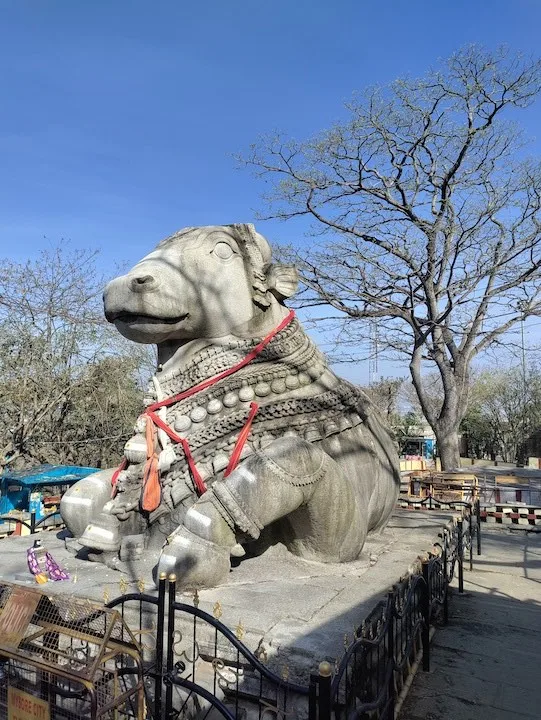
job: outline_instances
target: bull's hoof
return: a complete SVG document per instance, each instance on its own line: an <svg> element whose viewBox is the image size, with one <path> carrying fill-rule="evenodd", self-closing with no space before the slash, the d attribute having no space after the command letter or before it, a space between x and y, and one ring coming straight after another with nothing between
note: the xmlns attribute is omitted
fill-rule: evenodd
<svg viewBox="0 0 541 720"><path fill-rule="evenodd" d="M80 543L86 547L107 552L114 552L120 550L121 538L119 529L120 523L117 517L102 511L95 520L88 524L83 534L80 539Z"/></svg>
<svg viewBox="0 0 541 720"><path fill-rule="evenodd" d="M192 589L213 587L223 582L230 571L230 548L203 539L181 526L169 539L162 551L156 570L157 577L163 573L168 576L174 573L177 577L177 588L182 589Z"/></svg>

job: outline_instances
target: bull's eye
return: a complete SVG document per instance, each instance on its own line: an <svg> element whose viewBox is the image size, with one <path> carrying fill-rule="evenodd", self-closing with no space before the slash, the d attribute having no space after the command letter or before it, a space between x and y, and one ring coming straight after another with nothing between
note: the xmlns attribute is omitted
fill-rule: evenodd
<svg viewBox="0 0 541 720"><path fill-rule="evenodd" d="M228 243L224 242L218 242L213 249L213 253L215 253L219 258L223 260L227 260L231 258L235 254L234 251Z"/></svg>

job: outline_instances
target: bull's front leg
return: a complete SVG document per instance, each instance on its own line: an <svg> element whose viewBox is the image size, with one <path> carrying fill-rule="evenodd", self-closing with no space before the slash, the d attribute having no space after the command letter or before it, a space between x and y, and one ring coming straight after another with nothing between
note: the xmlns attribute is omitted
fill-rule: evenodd
<svg viewBox="0 0 541 720"><path fill-rule="evenodd" d="M183 524L168 538L157 568L158 572L176 573L180 586L185 588L212 587L224 581L230 569L230 556L237 553L239 539L257 540L263 528L282 518L288 525L288 546L290 550L306 558L329 562L352 560L357 556L366 535L366 522L362 518L353 493L338 465L319 447L296 438L285 437L274 441L264 451L248 458L226 479L219 481L188 510Z"/></svg>

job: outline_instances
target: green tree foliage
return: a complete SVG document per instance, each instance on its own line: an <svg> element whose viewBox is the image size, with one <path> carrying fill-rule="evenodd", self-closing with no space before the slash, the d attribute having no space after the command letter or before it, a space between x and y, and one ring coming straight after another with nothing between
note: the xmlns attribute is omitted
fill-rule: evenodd
<svg viewBox="0 0 541 720"><path fill-rule="evenodd" d="M525 371L521 369L510 369L498 371L483 371L472 384L470 405L461 425L461 429L467 439L469 455L479 458L501 459L507 462L525 463L529 437L541 429L541 372L536 368Z"/></svg>

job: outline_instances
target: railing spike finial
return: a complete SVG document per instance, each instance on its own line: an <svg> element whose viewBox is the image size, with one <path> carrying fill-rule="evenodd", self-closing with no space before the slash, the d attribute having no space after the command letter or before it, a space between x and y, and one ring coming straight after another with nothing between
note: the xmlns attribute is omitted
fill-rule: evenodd
<svg viewBox="0 0 541 720"><path fill-rule="evenodd" d="M329 677L331 676L333 671L331 663L327 661L323 661L319 664L318 671L320 676L323 677Z"/></svg>
<svg viewBox="0 0 541 720"><path fill-rule="evenodd" d="M213 609L213 614L216 619L220 619L221 618L223 613L221 603L218 601L214 604Z"/></svg>

